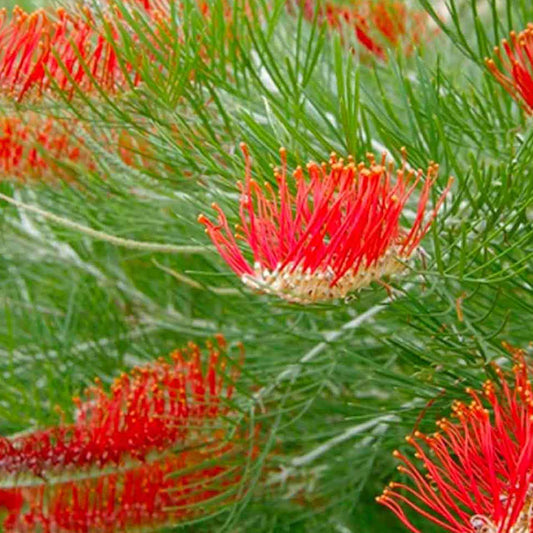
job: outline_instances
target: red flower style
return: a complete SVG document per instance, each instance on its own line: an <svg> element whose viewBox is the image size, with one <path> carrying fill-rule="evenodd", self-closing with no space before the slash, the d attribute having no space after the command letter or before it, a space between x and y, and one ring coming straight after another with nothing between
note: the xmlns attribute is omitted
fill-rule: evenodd
<svg viewBox="0 0 533 533"><path fill-rule="evenodd" d="M223 258L246 285L252 288L277 295L291 302L308 303L342 297L377 280L401 271L427 232L450 186L451 181L435 206L429 220L425 220L425 212L431 188L436 178L438 166L432 163L427 170L415 218L409 230L401 228L399 222L405 205L424 175L423 171L408 171L404 162L393 179L393 164L387 164L385 155L379 163L369 154L369 165L356 164L350 157L346 163L332 155L329 164L308 163L306 176L299 166L293 174L295 194L287 176L286 153L281 149L282 169L275 173L278 186L276 191L268 183L263 190L252 177L250 158L246 147L242 145L246 161L245 183L240 185L240 223L235 236L231 231L225 214L219 206L213 205L218 214L217 224L200 214L199 219ZM254 263L250 265L236 241L245 241L252 251Z"/></svg>
<svg viewBox="0 0 533 533"><path fill-rule="evenodd" d="M505 52L506 56L505 58L499 47L495 47L494 51L499 63L499 67L494 60L488 58L485 60L487 66L496 79L504 88L522 107L529 114L533 114L533 24L529 24L527 28L518 34L511 32L509 41L505 39L502 42L502 47Z"/></svg>
<svg viewBox="0 0 533 533"><path fill-rule="evenodd" d="M74 399L78 414L74 422L12 438L1 438L0 443L0 474L16 476L30 474L41 477L76 469L122 465L128 460L146 461L151 454L159 454L189 439L201 439L204 429L212 434L218 419L228 411L223 402L231 399L235 372L225 375L226 359L223 355L225 340L219 336L217 346L208 343L209 357L204 371L199 347L190 342L188 349L174 351L169 361L161 359L154 363L137 368L115 380L110 393L105 392L100 382L88 389L83 400Z"/></svg>
<svg viewBox="0 0 533 533"><path fill-rule="evenodd" d="M198 450L189 450L170 455L161 460L109 474L102 473L95 477L88 477L55 484L45 484L9 489L0 491L0 512L4 508L6 512L2 530L6 533L36 533L45 531L51 533L109 533L150 529L178 523L207 513L210 504L216 510L235 499L235 490L243 476L242 459L238 460L235 455L245 453L242 444L228 443L208 446Z"/></svg>
<svg viewBox="0 0 533 533"><path fill-rule="evenodd" d="M533 392L524 352L508 347L516 361L513 371L514 383L510 384L507 377L499 367L494 366L499 382L488 381L484 384L482 393L467 389L473 400L469 405L456 401L452 410L455 420L444 419L438 422L439 432L428 436L417 431L406 440L413 447L420 466L398 451L393 454L403 463L398 470L411 480L411 484L392 482L377 501L391 509L411 532L420 533L406 514L406 509L410 509L438 525L443 530L454 533L528 533L533 530Z"/></svg>
<svg viewBox="0 0 533 533"><path fill-rule="evenodd" d="M359 0L344 6L329 2L323 3L318 15L318 20L325 23L331 28L344 34L345 30L353 30L356 39L368 52L382 60L386 60L386 47L396 48L401 47L406 54L410 54L414 48L429 38L431 33L429 27L430 19L424 11L409 10L403 2L390 0ZM303 9L303 16L308 20L314 20L318 2L314 0L297 1Z"/></svg>

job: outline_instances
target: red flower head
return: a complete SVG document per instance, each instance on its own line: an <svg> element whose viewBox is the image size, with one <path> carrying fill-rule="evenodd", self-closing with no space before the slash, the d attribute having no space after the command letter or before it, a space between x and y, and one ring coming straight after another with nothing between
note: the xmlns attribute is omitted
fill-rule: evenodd
<svg viewBox="0 0 533 533"><path fill-rule="evenodd" d="M123 375L114 382L110 393L105 392L100 382L87 390L84 400L75 399L77 412L75 423L2 440L0 451L0 471L3 487L0 493L0 511L6 511L3 531L17 533L48 531L53 532L120 532L170 524L199 515L211 501L219 507L235 498L237 485L242 481L245 461L250 454L255 455L255 448L245 443L245 436L234 430L230 439L222 418L230 414L227 402L232 396L236 371L226 372L225 340L219 335L216 346L208 342L209 356L205 362L197 345L190 343L186 350L174 352L169 360L162 359Z"/></svg>
<svg viewBox="0 0 533 533"><path fill-rule="evenodd" d="M163 459L109 474L99 473L98 475L55 484L40 484L0 491L0 512L3 508L7 511L2 530L6 533L37 533L45 531L53 533L107 533L146 530L179 523L205 513L210 503L215 510L235 499L235 490L242 478L243 472L242 463L236 456L247 452L242 445L229 443L224 446L209 446L199 451L191 450L169 455Z"/></svg>
<svg viewBox="0 0 533 533"><path fill-rule="evenodd" d="M27 94L41 95L53 85L64 91L72 91L74 81L83 90L93 89L93 77L105 89L115 89L117 85L123 82L116 59L103 37L94 38L94 31L85 19L73 17L60 8L56 13L39 10L30 14L18 7L14 9L12 17L8 17L4 9L0 19L0 90L21 99ZM83 69L84 63L88 70Z"/></svg>
<svg viewBox="0 0 533 533"><path fill-rule="evenodd" d="M26 181L33 179L52 180L60 178L67 179L71 177L68 167L65 163L71 163L77 165L82 165L90 169L94 168L93 156L81 143L74 140L75 126L72 122L62 121L32 113L26 113L23 118L19 117L0 117L0 179L15 179Z"/></svg>
<svg viewBox="0 0 533 533"><path fill-rule="evenodd" d="M533 24L529 24L527 28L517 35L514 31L510 33L510 41L506 40L502 40L502 48L505 50L506 58L503 55L499 47L495 47L494 52L499 62L499 67L493 59L486 59L486 64L489 69L496 79L505 89L523 108L529 114L533 114Z"/></svg>
<svg viewBox="0 0 533 533"><path fill-rule="evenodd" d="M230 229L225 214L217 205L212 206L218 213L218 224L201 215L199 218L221 255L243 282L252 288L277 295L291 302L308 303L342 297L371 283L403 269L403 263L410 258L428 229L448 189L441 196L428 220L424 220L429 194L439 168L432 163L427 171L414 222L409 230L401 228L399 223L404 207L423 175L422 171L407 171L405 162L393 178L393 164L387 164L385 156L379 163L369 154L369 165L354 163L350 157L346 163L332 155L329 164L307 164L307 177L300 166L293 174L293 180L288 179L285 150L281 149L282 169L275 174L278 185L276 192L268 183L263 190L252 177L250 158L247 149L242 145L246 160L245 184L241 184L240 215L241 223L235 236ZM246 241L253 254L253 266L248 262L237 243L237 239Z"/></svg>
<svg viewBox="0 0 533 533"><path fill-rule="evenodd" d="M145 461L150 453L161 453L207 429L212 433L213 425L227 410L222 401L231 399L233 388L231 375L225 376L226 358L221 354L225 347L224 338L218 337L218 347L208 343L209 357L205 372L199 347L191 342L185 351L178 350L173 353L170 360L161 359L154 363L137 368L115 380L110 393L106 392L100 382L86 391L85 399L73 399L78 411L75 422L9 439L0 439L0 473L16 475L27 473L41 476L70 468L74 469L120 465L126 460Z"/></svg>
<svg viewBox="0 0 533 533"><path fill-rule="evenodd" d="M55 182L60 179L69 181L75 177L75 170L79 167L88 170L93 170L97 167L94 155L79 136L84 133L91 135L86 129L87 126L75 120L57 119L32 112L27 112L19 116L10 116L0 117L0 180L6 180ZM114 152L126 165L147 167L153 163L152 148L144 138L124 130L120 132L112 131L107 132L106 145L114 148Z"/></svg>
<svg viewBox="0 0 533 533"><path fill-rule="evenodd" d="M340 31L345 36L345 30L353 31L357 40L368 52L382 60L386 59L386 47L401 47L406 54L410 53L426 39L430 37L429 18L425 12L408 9L403 2L391 0L357 0L346 5L329 2L323 2L317 20L326 22L330 28ZM304 17L309 20L314 20L318 3L314 0L297 0L291 3L301 4Z"/></svg>
<svg viewBox="0 0 533 533"><path fill-rule="evenodd" d="M391 483L377 501L391 509L412 532L419 533L406 514L406 509L410 509L430 520L446 531L454 533L529 533L533 527L533 391L523 351L509 348L515 358L514 383L510 384L501 369L495 365L499 383L486 382L481 393L468 389L473 401L468 405L457 401L453 406L454 420L443 419L438 423L439 431L429 436L417 432L406 441L415 448L419 466L398 451L393 454L402 461L399 471L411 480L411 484Z"/></svg>
<svg viewBox="0 0 533 533"><path fill-rule="evenodd" d="M113 17L106 18L107 28L99 27L88 7L78 14L67 13L64 9L53 11L38 10L30 14L17 7L10 18L5 9L0 11L0 91L11 95L20 100L27 96L41 96L52 88L60 90L67 96L71 96L76 89L84 93L115 92L131 84L136 85L141 81L131 65L122 65L107 34L111 32L112 40L119 40L119 24L125 24L119 12ZM147 2L143 9L155 19L161 16L160 11Z"/></svg>

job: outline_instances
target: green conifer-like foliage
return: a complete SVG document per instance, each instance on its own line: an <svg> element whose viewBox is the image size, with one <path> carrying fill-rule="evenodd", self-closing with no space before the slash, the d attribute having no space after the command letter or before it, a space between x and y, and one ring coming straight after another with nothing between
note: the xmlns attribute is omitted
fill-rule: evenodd
<svg viewBox="0 0 533 533"><path fill-rule="evenodd" d="M321 0L71 0L22 3L13 11L9 0L0 21L0 518L4 531L106 532L125 531L406 533L528 533L533 464L520 464L520 477L497 461L500 450L512 465L517 441L531 444L526 416L506 416L507 405L529 414L533 295L533 48L530 42L533 4L520 0ZM429 470L407 470L412 446L443 428L452 436L466 412L470 431L455 439L475 455L467 465L487 464L489 448L499 472L492 507L470 485L458 482L460 447L449 446L449 456L432 440L429 448L455 469L438 477L453 487L446 494L459 506L451 520L432 493L432 519L412 506L408 487ZM476 448L481 405L487 407L495 446ZM511 422L522 439L497 444ZM388 509L375 501L392 480ZM505 482L520 480L511 506ZM415 493L436 487L424 478Z"/></svg>

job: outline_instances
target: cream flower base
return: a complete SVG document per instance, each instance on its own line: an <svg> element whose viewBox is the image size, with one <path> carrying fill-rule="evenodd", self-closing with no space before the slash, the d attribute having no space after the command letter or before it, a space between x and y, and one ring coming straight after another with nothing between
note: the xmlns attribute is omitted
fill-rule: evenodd
<svg viewBox="0 0 533 533"><path fill-rule="evenodd" d="M509 529L504 529L510 533L531 533L530 525L533 520L533 487L530 486L527 498L524 506L517 520ZM509 526L505 523L497 525L484 515L474 515L470 521L476 533L498 533L503 530L502 526Z"/></svg>
<svg viewBox="0 0 533 533"><path fill-rule="evenodd" d="M373 282L400 272L405 269L404 262L409 258L405 257L399 257L396 250L390 249L378 262L368 268L361 266L356 273L351 269L343 275L332 288L331 283L336 276L334 270L330 268L323 272L305 273L301 267L294 269L291 263L280 269L279 267L272 271L262 268L258 263L254 265L255 275L242 275L242 282L251 288L269 294L275 295L292 303L309 304L341 298L345 298L349 294L368 286Z"/></svg>

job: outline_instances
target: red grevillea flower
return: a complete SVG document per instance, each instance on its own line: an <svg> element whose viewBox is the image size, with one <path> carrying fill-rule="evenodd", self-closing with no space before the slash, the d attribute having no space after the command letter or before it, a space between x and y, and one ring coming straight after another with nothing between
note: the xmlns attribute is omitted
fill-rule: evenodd
<svg viewBox="0 0 533 533"><path fill-rule="evenodd" d="M528 533L533 531L533 392L524 352L508 347L516 361L513 371L514 377L512 383L498 366L494 366L499 382L485 382L482 393L467 389L473 401L468 405L457 401L453 406L453 420L443 419L438 424L439 431L431 435L425 435L417 431L406 440L415 450L416 462L397 451L393 454L403 463L399 469L411 483L391 483L378 501L392 510L411 532L420 533L419 529L413 525L406 512L409 508L433 522L446 531L454 533Z"/></svg>
<svg viewBox="0 0 533 533"><path fill-rule="evenodd" d="M506 56L505 58L499 47L495 47L494 51L499 63L499 67L493 59L486 59L487 66L496 79L505 89L523 108L529 114L533 114L533 24L529 24L527 28L518 34L511 32L510 36L510 40L502 40L502 47L505 52Z"/></svg>
<svg viewBox="0 0 533 533"><path fill-rule="evenodd" d="M87 130L87 125L75 120L61 119L45 116L32 112L26 112L18 116L8 116L0 117L0 180L37 181L52 183L61 180L72 181L78 169L94 171L98 165L94 155L81 138L82 134L89 136L95 133ZM141 136L124 131L106 131L106 147L110 155L117 155L125 165L134 167L139 166L145 168L153 163L153 151L148 141ZM100 137L103 132L98 132Z"/></svg>
<svg viewBox="0 0 533 533"><path fill-rule="evenodd" d="M252 179L250 158L246 147L242 145L246 160L245 183L240 185L240 223L234 236L222 209L214 204L219 220L215 223L202 215L198 217L221 255L243 282L252 288L277 295L291 302L308 303L342 297L377 280L402 270L404 262L409 259L426 233L443 200L451 182L438 201L429 219L425 221L425 212L431 188L437 176L438 166L430 163L421 192L414 220L410 229L400 228L400 218L406 203L423 177L424 171L407 171L405 160L393 178L393 166L383 157L379 163L369 154L369 165L356 164L350 157L346 163L332 155L329 164L308 163L306 176L303 168L297 167L292 180L288 178L285 150L281 149L282 169L276 172L277 190L268 184L263 189ZM246 241L253 254L253 266L247 261L236 240Z"/></svg>
<svg viewBox="0 0 533 533"><path fill-rule="evenodd" d="M215 510L235 499L235 491L243 476L243 457L247 452L241 444L228 443L208 446L197 450L189 450L170 455L161 460L108 474L102 473L98 475L55 484L44 484L0 490L0 511L5 510L3 529L4 533L36 533L45 531L51 533L106 533L145 530L149 530L207 514L210 504Z"/></svg>
<svg viewBox="0 0 533 533"><path fill-rule="evenodd" d="M114 92L130 83L135 85L140 81L137 75L127 75L127 68L120 64L115 51L104 31L97 31L89 10L85 9L82 15L73 15L60 8L55 12L40 10L28 13L17 7L10 18L5 9L0 12L0 91L13 96L19 100L28 95L39 96L52 88L58 89L71 96L76 88L84 93L98 91ZM110 21L108 30L117 32Z"/></svg>
<svg viewBox="0 0 533 533"><path fill-rule="evenodd" d="M187 349L174 351L169 360L161 359L154 363L137 368L115 380L110 392L106 392L99 382L87 390L84 399L75 399L77 414L75 422L10 438L0 439L0 475L17 477L22 474L41 476L53 475L74 469L121 465L130 460L146 461L150 454L159 454L190 438L201 439L204 429L212 433L218 419L228 411L225 402L232 397L234 371L226 375L225 340L219 335L217 346L208 343L209 356L204 370L200 349L191 342Z"/></svg>
<svg viewBox="0 0 533 533"><path fill-rule="evenodd" d="M353 31L358 42L369 52L380 59L386 59L386 47L401 47L406 54L411 53L415 47L419 45L431 35L430 20L425 12L408 9L404 2L389 0L357 0L345 6L330 2L323 2L318 13L318 20L326 23L331 28L342 33L346 37L345 31ZM309 20L314 20L318 3L314 0L298 0L294 3L301 5L304 17Z"/></svg>
<svg viewBox="0 0 533 533"><path fill-rule="evenodd" d="M45 181L59 179L68 179L72 177L68 164L80 165L92 170L95 165L91 153L85 148L81 142L77 142L75 138L77 131L75 122L69 121L63 121L33 113L27 113L23 116L0 117L0 179L14 179L26 181L39 179Z"/></svg>

